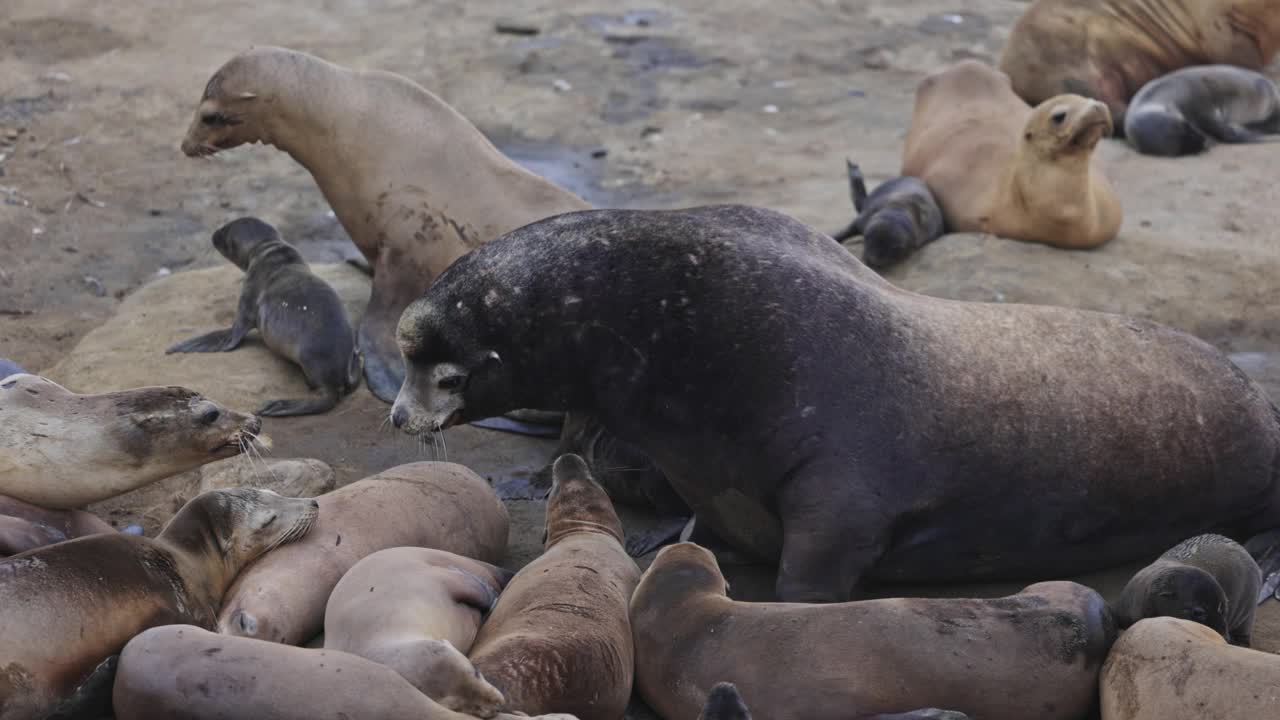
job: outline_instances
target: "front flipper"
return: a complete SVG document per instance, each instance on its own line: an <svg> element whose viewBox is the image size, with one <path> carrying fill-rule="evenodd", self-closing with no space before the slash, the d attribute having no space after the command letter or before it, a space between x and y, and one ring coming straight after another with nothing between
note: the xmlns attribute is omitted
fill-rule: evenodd
<svg viewBox="0 0 1280 720"><path fill-rule="evenodd" d="M95 720L99 718L110 717L112 713L112 691L120 655L111 655L101 662L81 683L65 701L49 714L45 716L45 720Z"/></svg>
<svg viewBox="0 0 1280 720"><path fill-rule="evenodd" d="M1257 600L1258 605L1274 597L1280 599L1280 529L1274 529L1262 533L1251 538L1245 543L1245 547L1259 566L1263 580Z"/></svg>
<svg viewBox="0 0 1280 720"><path fill-rule="evenodd" d="M422 294L420 289L407 286L408 279L417 275L411 259L389 249L383 247L376 262L370 299L358 331L358 347L363 357L366 382L371 392L385 403L394 403L405 376L404 361L396 340L396 330L402 313L411 302ZM397 256L409 266L396 267ZM427 284L432 278L428 275L424 279Z"/></svg>
<svg viewBox="0 0 1280 720"><path fill-rule="evenodd" d="M281 399L266 402L255 411L256 416L279 417L318 414L326 412L334 407L338 401L338 394L329 392L322 397L290 400Z"/></svg>
<svg viewBox="0 0 1280 720"><path fill-rule="evenodd" d="M201 353L224 352L233 350L243 341L243 335L237 336L234 328L212 332L177 343L166 350L166 354L181 353Z"/></svg>
<svg viewBox="0 0 1280 720"><path fill-rule="evenodd" d="M862 720L972 720L970 716L962 712L946 710L935 708L924 708L903 713L887 714L880 714L862 717Z"/></svg>

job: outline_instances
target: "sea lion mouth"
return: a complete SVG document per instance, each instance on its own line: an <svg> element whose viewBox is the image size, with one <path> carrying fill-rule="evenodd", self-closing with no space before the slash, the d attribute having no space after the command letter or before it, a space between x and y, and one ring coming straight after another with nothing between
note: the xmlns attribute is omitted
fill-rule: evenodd
<svg viewBox="0 0 1280 720"><path fill-rule="evenodd" d="M274 541L264 553L286 544L293 542L303 537L308 534L315 524L318 517L318 508L313 507L308 510L293 526Z"/></svg>
<svg viewBox="0 0 1280 720"><path fill-rule="evenodd" d="M436 423L431 427L431 431L435 432L444 430L454 426L460 423L462 419L462 412L460 408L450 413L443 422Z"/></svg>
<svg viewBox="0 0 1280 720"><path fill-rule="evenodd" d="M231 456L251 451L262 453L270 452L273 446L273 442L269 436L244 430L237 430L220 443L209 450L210 454Z"/></svg>
<svg viewBox="0 0 1280 720"><path fill-rule="evenodd" d="M1071 146L1079 146L1096 143L1103 136L1111 131L1111 123L1103 118L1085 123L1073 133L1070 142Z"/></svg>

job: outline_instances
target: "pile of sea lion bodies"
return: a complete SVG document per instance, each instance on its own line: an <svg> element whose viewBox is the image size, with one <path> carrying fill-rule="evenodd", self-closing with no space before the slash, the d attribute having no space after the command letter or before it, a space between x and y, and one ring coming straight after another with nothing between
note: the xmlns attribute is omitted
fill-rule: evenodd
<svg viewBox="0 0 1280 720"><path fill-rule="evenodd" d="M528 409L568 413L550 476L543 554L516 574L502 567L510 519L491 486L467 467L440 461L397 466L310 500L247 487L206 492L186 503L154 539L119 532L79 508L235 453L269 447L259 421L178 386L84 396L8 365L0 384L0 651L0 718L485 718L538 715L617 720L634 692L665 720L760 718L1225 718L1275 715L1280 657L1250 648L1255 609L1280 579L1280 408L1211 345L1153 322L1064 308L946 301L893 287L832 238L778 212L734 204L665 211L598 210L506 159L464 118L421 87L391 73L351 71L297 51L262 47L235 56L209 79L182 149L195 157L258 141L283 149L310 170L374 275L369 308L354 331L336 295L267 222L243 217L214 231L213 245L246 273L233 326L177 343L170 352L230 352L256 327L269 348L300 366L317 397L263 400L258 415L325 413L364 378L399 430L419 435ZM1280 10L1268 2L1036 0L1015 29L999 71L968 60L927 77L920 86L900 178L868 195L856 166L849 169L869 261L892 262L949 227L1081 249L1107 242L1119 227L1120 204L1091 150L1119 125L1138 149L1202 150L1207 136L1235 142L1275 128L1274 92L1240 67L1185 67L1205 60L1259 69L1280 47ZM615 499L686 506L696 520L642 572L627 551ZM987 599L854 599L870 581L940 582L1040 579L1012 596ZM778 566L775 603L731 600L721 560L736 555ZM1156 556L1110 604L1091 588L1058 578ZM649 464L644 492L600 482L620 454ZM333 135L394 137L397 156L361 155L361 142L331 144ZM1219 36L1248 26L1253 54ZM1195 37L1160 30L1203 22Z"/></svg>

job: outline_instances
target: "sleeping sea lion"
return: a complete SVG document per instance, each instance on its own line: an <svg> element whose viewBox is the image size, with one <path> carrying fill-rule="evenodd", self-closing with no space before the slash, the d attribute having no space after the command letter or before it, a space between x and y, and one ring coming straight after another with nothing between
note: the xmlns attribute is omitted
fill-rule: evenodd
<svg viewBox="0 0 1280 720"><path fill-rule="evenodd" d="M194 391L180 387L147 387L95 395L80 395L40 376L22 374L0 379L0 493L49 509L72 509L119 495L150 483L240 453L252 444L269 449L269 439L259 434L262 422L256 417L232 411Z"/></svg>
<svg viewBox="0 0 1280 720"><path fill-rule="evenodd" d="M408 79L388 72L351 70L301 52L275 47L256 47L235 56L215 72L206 85L182 145L183 153L198 158L247 143L264 142L286 152L310 172L339 220L374 271L371 298L358 330L369 390L386 402L393 402L403 378L403 362L396 347L395 328L403 308L419 296L446 266L478 245L534 220L590 206L575 195L532 173L504 156L474 125L439 98Z"/></svg>
<svg viewBox="0 0 1280 720"><path fill-rule="evenodd" d="M1145 85L1134 97L1125 118L1125 139L1139 152L1153 155L1176 156L1204 152L1214 140L1225 143L1243 143L1264 141L1267 134L1280 134L1280 90L1270 78L1257 72L1227 65L1212 65L1185 68L1155 79Z"/></svg>
<svg viewBox="0 0 1280 720"><path fill-rule="evenodd" d="M265 402L255 413L264 416L291 416L326 412L360 383L361 360L347 314L339 297L329 284L313 274L299 252L282 238L274 227L256 218L244 217L223 225L212 235L212 244L222 255L246 272L233 327L212 332L173 345L165 353L224 352L236 349L250 331L257 327L267 347L301 367L309 387L322 390L322 397L304 400L277 400Z"/></svg>
<svg viewBox="0 0 1280 720"><path fill-rule="evenodd" d="M267 490L238 489L207 492L188 502L154 539L121 533L89 536L30 551L0 562L0 720L43 718L54 710L68 717L99 717L88 712L103 703L102 690L110 689L110 664L99 665L144 629L163 624L191 624L210 629L216 627L217 611L225 589L243 566L274 548L304 536L316 519L317 505L310 499L286 498ZM99 692L76 691L79 686L93 684Z"/></svg>
<svg viewBox="0 0 1280 720"><path fill-rule="evenodd" d="M945 230L942 212L927 185L917 178L903 176L882 183L868 196L863 175L858 165L847 160L847 169L851 195L857 216L847 228L832 236L841 242L858 237L862 238L863 262L874 269L882 269L902 261L913 252L943 235Z"/></svg>
<svg viewBox="0 0 1280 720"><path fill-rule="evenodd" d="M1105 105L1076 95L1056 95L1032 109L1012 92L1006 75L978 61L967 60L927 76L917 88L913 114L904 149L902 174L923 179L942 208L947 228L953 232L985 232L1008 238L1074 249L1098 247L1112 239L1121 227L1122 215L1119 199L1092 155L1099 139L1110 134L1113 125Z"/></svg>

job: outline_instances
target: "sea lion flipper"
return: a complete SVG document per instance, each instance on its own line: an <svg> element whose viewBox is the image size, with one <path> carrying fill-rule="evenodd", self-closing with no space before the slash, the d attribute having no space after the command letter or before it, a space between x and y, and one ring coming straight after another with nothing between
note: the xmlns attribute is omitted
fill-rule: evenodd
<svg viewBox="0 0 1280 720"><path fill-rule="evenodd" d="M83 718L97 718L110 715L112 707L112 692L120 654L107 656L76 688L70 696L52 712L46 716L44 720L77 720Z"/></svg>
<svg viewBox="0 0 1280 720"><path fill-rule="evenodd" d="M266 402L255 411L256 416L277 417L294 416L324 413L333 408L338 402L338 395L334 393L327 393L320 397L289 400L281 399Z"/></svg>
<svg viewBox="0 0 1280 720"><path fill-rule="evenodd" d="M859 166L851 161L846 160L847 170L852 201L856 210L860 212L864 209L866 199L868 195L865 185L865 180Z"/></svg>
<svg viewBox="0 0 1280 720"><path fill-rule="evenodd" d="M624 545L629 557L641 557L665 545L679 540L682 533L691 521L690 517L679 516L658 518L646 527L639 529L632 528L627 534Z"/></svg>
<svg viewBox="0 0 1280 720"><path fill-rule="evenodd" d="M233 328L215 331L191 338L176 344L166 350L166 354L181 353L198 353L225 352L235 349L244 337L236 337Z"/></svg>

